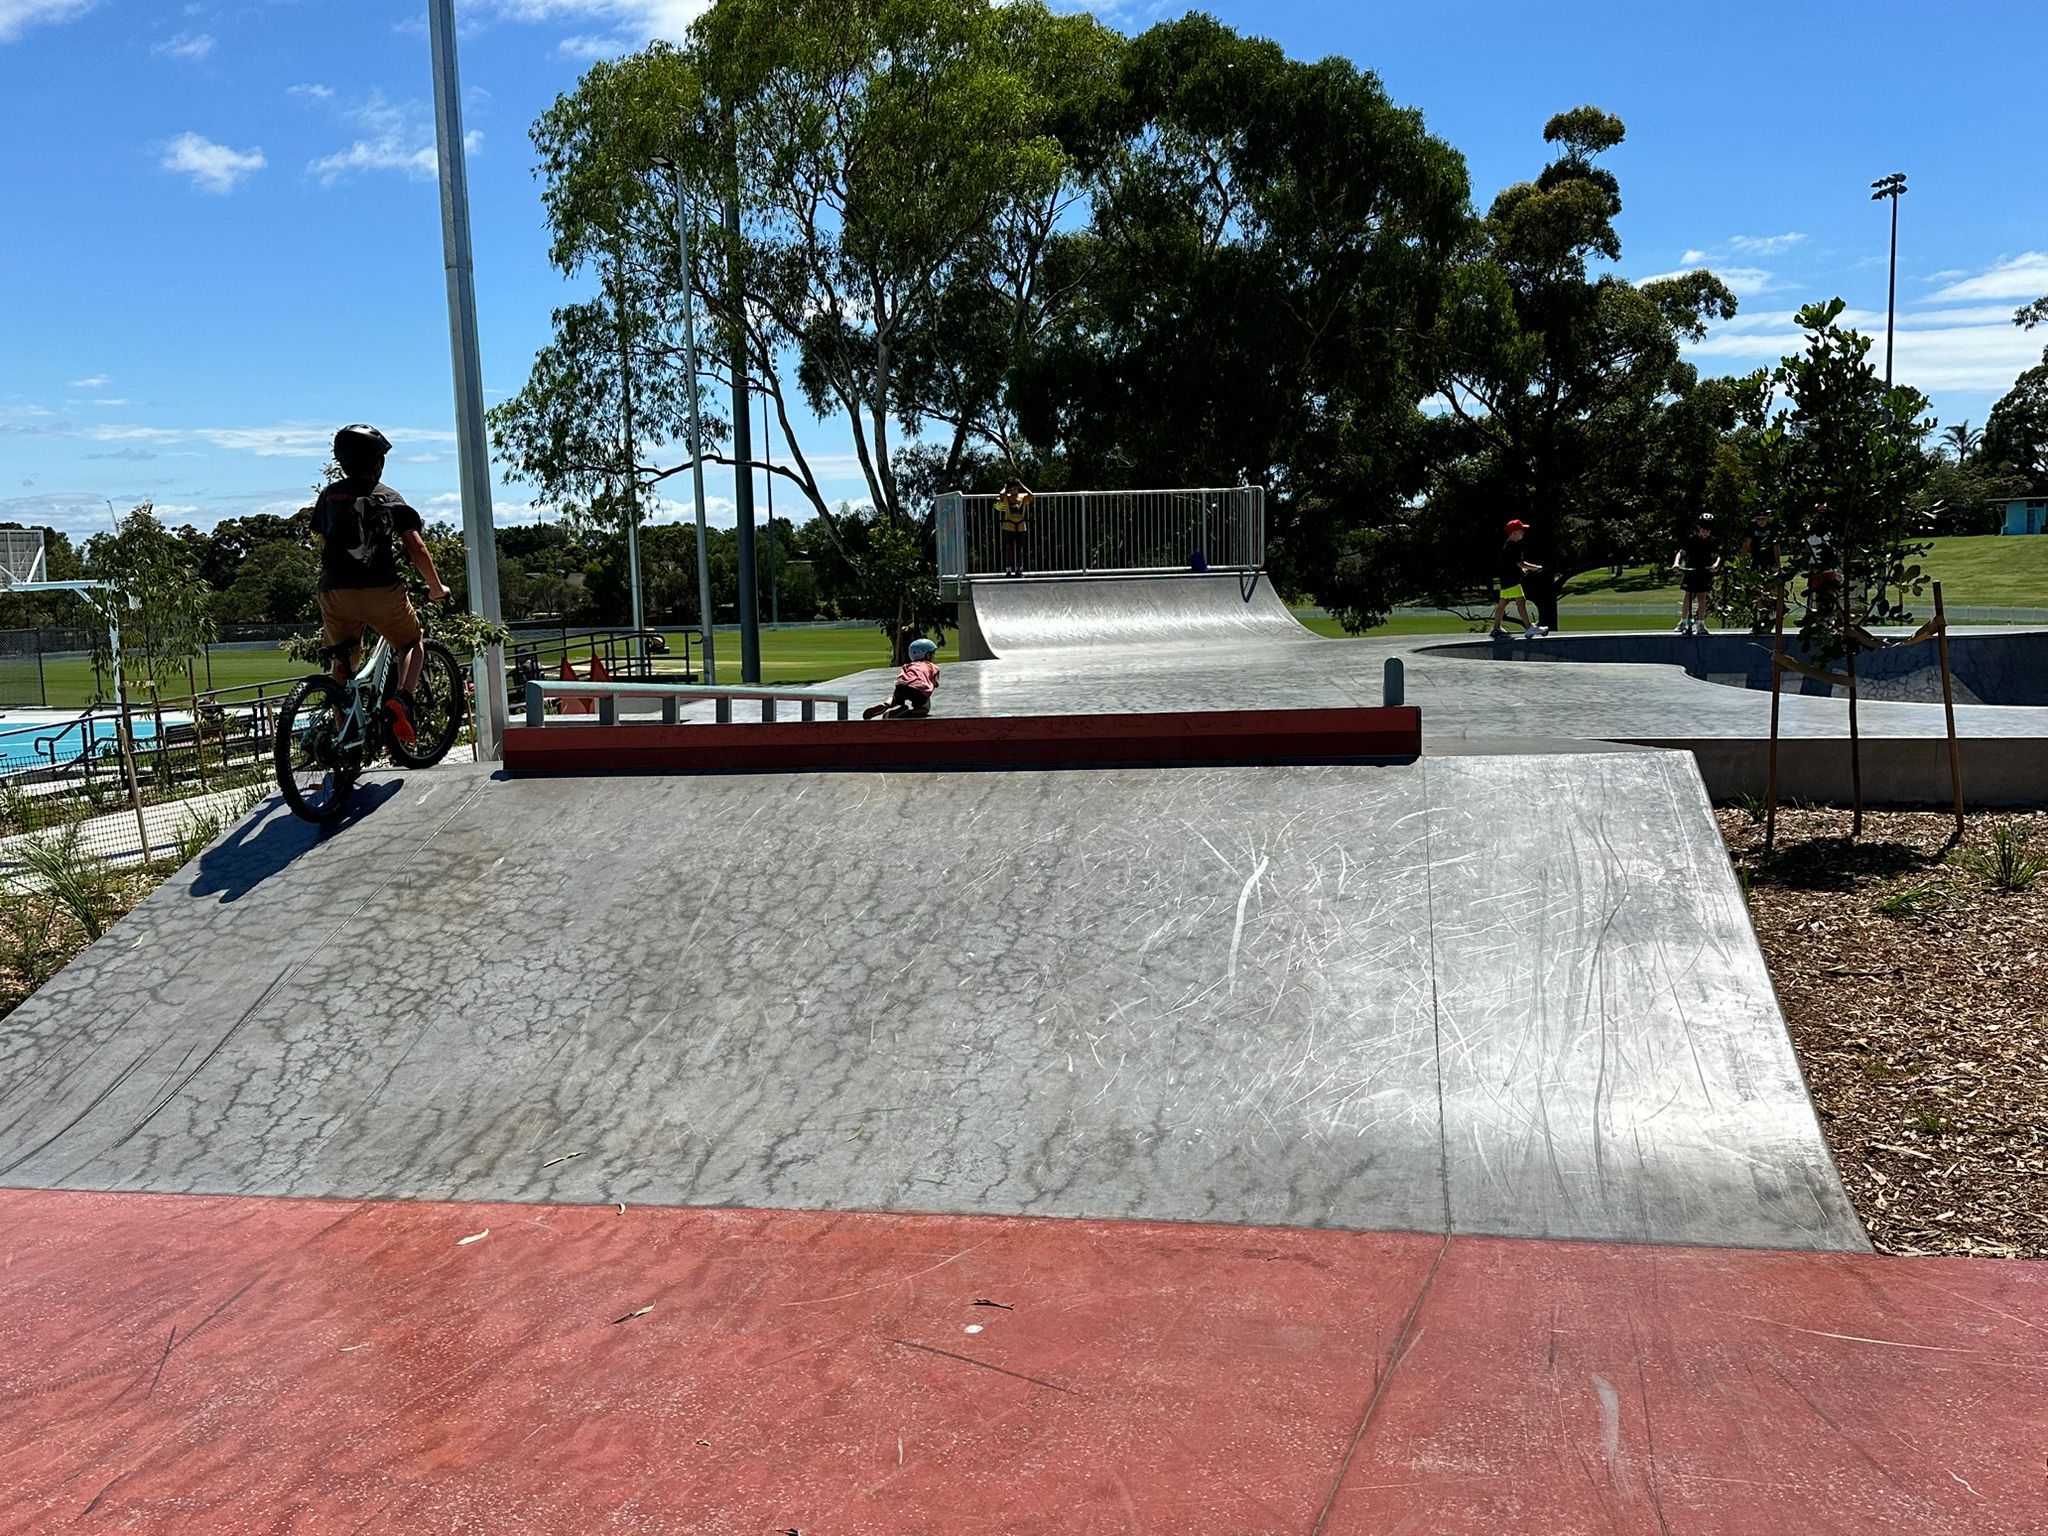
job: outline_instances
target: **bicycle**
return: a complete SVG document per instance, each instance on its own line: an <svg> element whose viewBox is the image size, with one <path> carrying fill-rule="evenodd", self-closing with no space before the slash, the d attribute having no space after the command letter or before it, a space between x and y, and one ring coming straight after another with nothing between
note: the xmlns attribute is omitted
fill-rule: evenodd
<svg viewBox="0 0 2048 1536"><path fill-rule="evenodd" d="M394 656L388 642L380 635L362 667L346 685L326 673L304 677L287 695L278 713L273 749L276 779L293 814L316 824L332 823L344 813L357 779L385 753L401 768L418 769L437 764L451 748L461 728L466 701L464 672L449 649L435 640L424 641L424 662L414 692L414 741L409 747L392 735L387 702ZM338 652L322 648L321 659L330 661Z"/></svg>

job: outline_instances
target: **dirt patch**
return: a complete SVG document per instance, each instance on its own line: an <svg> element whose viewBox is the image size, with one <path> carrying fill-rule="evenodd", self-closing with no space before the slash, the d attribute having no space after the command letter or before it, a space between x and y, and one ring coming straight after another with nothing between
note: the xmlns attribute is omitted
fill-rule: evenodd
<svg viewBox="0 0 2048 1536"><path fill-rule="evenodd" d="M1933 812L1869 813L1860 839L1850 841L1850 813L1825 808L1780 811L1774 856L1762 858L1763 826L1741 809L1718 813L1822 1123L1848 1189L1877 1247L1888 1252L2048 1258L2048 814L1972 816L1960 847L1952 844L1953 817ZM2007 880L2024 889L2000 889L2000 841ZM2028 884L2025 867L2036 859L2044 866Z"/></svg>

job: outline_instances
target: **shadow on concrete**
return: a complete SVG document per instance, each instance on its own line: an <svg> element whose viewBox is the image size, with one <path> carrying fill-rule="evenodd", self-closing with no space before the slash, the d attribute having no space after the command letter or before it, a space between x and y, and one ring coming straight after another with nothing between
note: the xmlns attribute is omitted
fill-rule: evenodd
<svg viewBox="0 0 2048 1536"><path fill-rule="evenodd" d="M342 817L329 825L315 826L296 817L275 796L199 857L190 893L200 896L218 896L224 904L238 900L314 846L345 834L397 794L403 783L397 778L357 786Z"/></svg>

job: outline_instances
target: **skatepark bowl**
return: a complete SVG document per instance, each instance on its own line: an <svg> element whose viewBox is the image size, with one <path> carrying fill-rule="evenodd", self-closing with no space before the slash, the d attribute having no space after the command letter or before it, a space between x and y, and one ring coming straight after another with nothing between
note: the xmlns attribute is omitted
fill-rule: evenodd
<svg viewBox="0 0 2048 1536"><path fill-rule="evenodd" d="M1250 575L973 582L933 717L897 725L818 719L804 768L616 773L456 764L377 780L348 824L326 834L260 806L0 1025L0 1530L597 1532L2037 1532L2048 1526L2039 1394L2048 1374L2048 1281L2038 1265L1874 1255L1834 1167L1711 810L1702 749L1756 745L1758 694L1596 647L1580 665L1498 665L1489 647L1314 637ZM1384 662L1402 661L1422 750L1233 756L1233 721L1377 717ZM1196 747L1077 767L1063 746L1148 716ZM2001 693L1966 739L2040 750L2042 709ZM644 731L643 765L704 724L522 726L557 743ZM1838 750L1842 701L1794 695L1787 733ZM828 761L893 727L921 743L916 770ZM1939 736L1938 705L1873 702L1874 738ZM830 684L859 706L888 696L880 669Z"/></svg>

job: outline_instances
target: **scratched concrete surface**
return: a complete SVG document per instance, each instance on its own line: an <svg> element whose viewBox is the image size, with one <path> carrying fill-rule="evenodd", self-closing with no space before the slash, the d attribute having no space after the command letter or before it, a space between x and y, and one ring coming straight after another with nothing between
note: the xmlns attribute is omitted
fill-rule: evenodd
<svg viewBox="0 0 2048 1536"><path fill-rule="evenodd" d="M273 809L235 829L0 1026L0 1183L32 1187L1045 1214L1813 1248L1864 1246L1812 1113L1743 907L1690 761L1673 753L1612 752L1544 757L1447 757L1398 766L507 781L457 767L371 785L353 823L323 838Z"/></svg>

